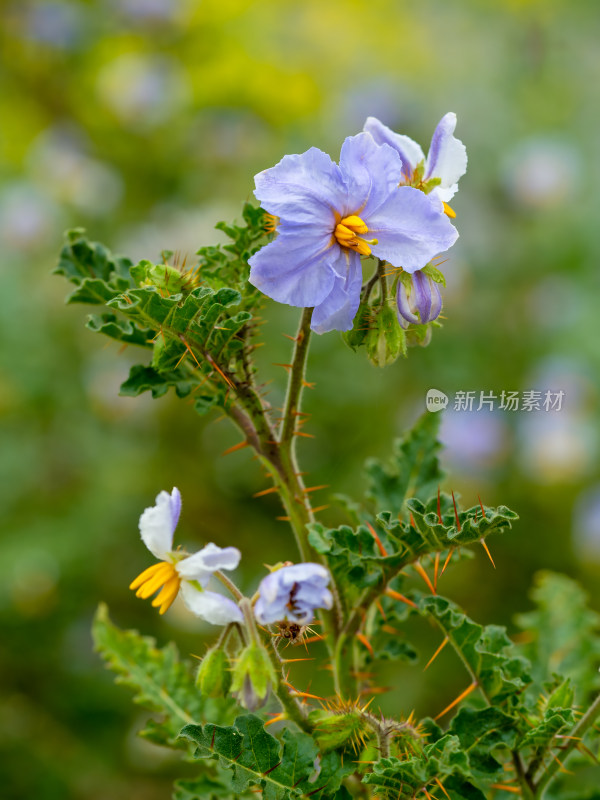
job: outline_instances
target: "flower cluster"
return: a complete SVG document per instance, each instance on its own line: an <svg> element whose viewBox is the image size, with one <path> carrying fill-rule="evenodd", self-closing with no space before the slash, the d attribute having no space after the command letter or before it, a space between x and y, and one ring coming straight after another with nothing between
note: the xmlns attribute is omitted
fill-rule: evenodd
<svg viewBox="0 0 600 800"><path fill-rule="evenodd" d="M170 607L180 592L186 605L194 614L215 625L244 622L244 615L238 603L219 593L205 590L211 577L222 570L234 570L238 565L242 555L236 547L221 548L211 542L192 556L178 550L172 551L174 532L178 523L181 509L181 495L176 487L171 492L161 491L156 498L154 506L145 509L140 518L139 527L142 540L151 553L161 561L143 571L129 586L139 598L146 599L156 594L152 604L162 615ZM315 610L319 608L331 609L333 598L327 587L330 576L325 567L313 562L280 567L262 580L254 610L255 619L263 625L289 620L304 625L312 621Z"/></svg>
<svg viewBox="0 0 600 800"><path fill-rule="evenodd" d="M250 282L275 301L299 307L314 307L311 326L318 333L334 330L350 330L358 310L363 287L362 258L372 256L393 268L414 275L416 300L413 304L398 285L398 313L400 322L425 323L435 319L442 307L438 288L431 288L431 279L423 280L419 273L436 256L450 248L459 236L450 219L457 216L447 203L456 192L458 180L467 168L465 145L453 136L457 116L448 112L435 129L427 158L416 142L389 129L378 120L369 116L362 132L344 140L338 165L326 154L314 147L300 155L286 155L277 165L256 175L256 198L276 222L276 237L250 259ZM431 297L429 302L422 300L425 292Z"/></svg>

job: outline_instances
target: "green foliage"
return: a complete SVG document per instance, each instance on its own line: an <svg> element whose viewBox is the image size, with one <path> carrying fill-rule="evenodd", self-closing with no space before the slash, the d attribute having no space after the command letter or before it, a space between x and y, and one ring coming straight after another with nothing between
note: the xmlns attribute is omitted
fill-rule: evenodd
<svg viewBox="0 0 600 800"><path fill-rule="evenodd" d="M199 758L218 759L221 766L231 769L233 790L237 797L251 786L260 787L266 800L285 800L289 798L305 796L309 793L319 800L334 797L345 774L352 770L351 766L344 767L336 753L320 759L320 769L316 769L316 761L319 754L318 748L312 737L304 733L285 729L281 742L265 730L262 720L253 715L237 717L233 726L225 727L211 724L184 726L180 736L187 738L196 745L195 756Z"/></svg>
<svg viewBox="0 0 600 800"><path fill-rule="evenodd" d="M428 785L433 790L437 784L436 779L444 784L447 778L451 776L458 778L458 785L464 783L468 786L472 776L467 755L463 752L459 738L452 735L446 735L437 741L425 746L421 754L402 760L395 758L385 758L376 763L372 772L364 776L363 783L377 787L378 794L386 798L397 800L414 797L415 793Z"/></svg>
<svg viewBox="0 0 600 800"><path fill-rule="evenodd" d="M183 725L204 720L206 716L224 718L230 717L235 705L231 698L209 699L202 697L195 685L194 670L190 664L180 660L177 649L173 643L157 650L154 639L142 636L135 631L122 631L110 620L107 607L103 604L98 608L93 627L95 645L110 669L117 673L117 681L136 691L135 702L160 715L160 719L151 721L140 734L158 744L181 746L178 736Z"/></svg>
<svg viewBox="0 0 600 800"><path fill-rule="evenodd" d="M265 235L262 210L246 205L243 210L244 226L221 224L217 226L231 238L231 244L199 250L199 260L191 267L157 264L144 260L135 265L128 259L114 256L101 244L90 242L81 229L69 232L55 272L64 276L77 287L66 302L105 305L108 311L90 316L87 328L123 343L152 348L151 364L135 364L121 388L122 395L133 396L149 390L156 399L173 387L180 398L200 390L194 406L203 415L216 404L225 405L227 394L236 383L246 384L252 379L248 356L252 348L250 340L253 333L252 312L262 301L262 296L247 283L249 269L247 261Z"/></svg>
<svg viewBox="0 0 600 800"><path fill-rule="evenodd" d="M516 648L507 636L504 628L496 625L481 626L470 619L450 600L437 596L424 596L419 603L419 608L422 614L433 619L450 642L467 668L472 678L488 699L497 705L511 708L520 704L520 696L531 680L529 673L530 663L516 652Z"/></svg>
<svg viewBox="0 0 600 800"><path fill-rule="evenodd" d="M521 647L532 663L536 690L541 691L545 682L555 673L570 678L579 702L585 702L599 686L598 669L600 662L600 615L588 608L588 596L575 581L567 576L549 572L541 572L536 575L534 589L530 592L537 609L517 616L517 623L527 634L527 642Z"/></svg>
<svg viewBox="0 0 600 800"><path fill-rule="evenodd" d="M389 463L383 463L375 459L367 460L366 471L368 485L367 497L373 501L377 509L390 511L395 514L402 513L405 499L413 496L425 500L436 491L444 476L439 464L438 454L441 447L437 439L440 421L440 415L425 413L410 430L394 443L394 451Z"/></svg>

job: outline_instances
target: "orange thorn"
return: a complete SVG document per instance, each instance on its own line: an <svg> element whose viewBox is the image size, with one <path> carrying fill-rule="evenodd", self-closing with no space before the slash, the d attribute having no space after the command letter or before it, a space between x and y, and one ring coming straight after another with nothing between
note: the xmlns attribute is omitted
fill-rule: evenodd
<svg viewBox="0 0 600 800"><path fill-rule="evenodd" d="M312 389L315 388L316 384L317 383L312 382L308 382L304 380L302 382L302 386L306 388Z"/></svg>
<svg viewBox="0 0 600 800"><path fill-rule="evenodd" d="M294 342L298 341L297 340L297 337L292 336L284 333L282 333L283 336L288 339Z"/></svg>
<svg viewBox="0 0 600 800"><path fill-rule="evenodd" d="M449 552L439 577L443 576L444 573L448 565L453 554L454 550L452 547L449 551Z"/></svg>
<svg viewBox="0 0 600 800"><path fill-rule="evenodd" d="M415 569L425 582L432 594L436 594L434 586L426 572L418 561L413 564Z"/></svg>
<svg viewBox="0 0 600 800"><path fill-rule="evenodd" d="M489 788L499 789L511 793L520 794L521 792L520 788L503 784L491 784Z"/></svg>
<svg viewBox="0 0 600 800"><path fill-rule="evenodd" d="M440 645L429 660L425 667L423 671L427 670L433 662L442 651L449 641L449 638L446 636Z"/></svg>
<svg viewBox="0 0 600 800"><path fill-rule="evenodd" d="M396 628L390 625L387 625L387 624L382 626L381 630L392 635L401 635L402 632Z"/></svg>
<svg viewBox="0 0 600 800"><path fill-rule="evenodd" d="M412 512L411 512L409 517L410 525L414 528L416 528L416 526L414 518Z"/></svg>
<svg viewBox="0 0 600 800"><path fill-rule="evenodd" d="M496 566L488 547L488 546L483 537L479 540L484 549L494 568L496 570Z"/></svg>
<svg viewBox="0 0 600 800"><path fill-rule="evenodd" d="M454 508L456 523L458 532L462 531L461 530L461 526L458 514L456 502L453 490L452 492L452 496Z"/></svg>
<svg viewBox="0 0 600 800"><path fill-rule="evenodd" d="M290 521L290 517L288 516L278 516L277 518L276 516L276 520L281 521Z"/></svg>
<svg viewBox="0 0 600 800"><path fill-rule="evenodd" d="M393 687L369 687L371 688L366 688L360 691L359 696L367 695L378 695L386 693L392 690Z"/></svg>
<svg viewBox="0 0 600 800"><path fill-rule="evenodd" d="M317 513L324 510L328 509L331 506L327 505L322 505L312 509L313 513Z"/></svg>
<svg viewBox="0 0 600 800"><path fill-rule="evenodd" d="M370 653L373 658L374 656L374 651L369 641L365 635L361 633L357 632L355 635L358 640L367 648Z"/></svg>
<svg viewBox="0 0 600 800"><path fill-rule="evenodd" d="M434 565L434 593L437 593L437 587L440 555L438 551L435 556Z"/></svg>
<svg viewBox="0 0 600 800"><path fill-rule="evenodd" d="M389 556L381 541L374 527L367 521L365 524L369 529L375 541L381 555L381 556L385 557Z"/></svg>
<svg viewBox="0 0 600 800"><path fill-rule="evenodd" d="M273 486L269 488L258 492L253 495L254 499L255 498L267 495L278 491L278 488L275 486Z"/></svg>
<svg viewBox="0 0 600 800"><path fill-rule="evenodd" d="M390 588L385 589L385 594L390 597L399 601L403 602L408 605L416 609L417 605L413 601L396 591Z"/></svg>
<svg viewBox="0 0 600 800"><path fill-rule="evenodd" d="M382 616L384 620L387 620L387 617L383 608L383 607L378 599L377 601L376 599L375 604L378 610Z"/></svg>
<svg viewBox="0 0 600 800"><path fill-rule="evenodd" d="M298 646L316 642L324 640L327 636L318 635L313 637L312 637L302 640L304 641L300 641L294 642L294 646Z"/></svg>
<svg viewBox="0 0 600 800"><path fill-rule="evenodd" d="M294 433L295 436L299 436L307 438L315 438L315 436L314 435L303 432L296 430Z"/></svg>
<svg viewBox="0 0 600 800"><path fill-rule="evenodd" d="M450 800L452 800L451 799L448 793L443 785L440 780L436 777L434 779L438 786L443 792L446 797Z"/></svg>
<svg viewBox="0 0 600 800"><path fill-rule="evenodd" d="M275 366L279 366L287 370L288 369L292 369L292 364L274 362L273 365Z"/></svg>
<svg viewBox="0 0 600 800"><path fill-rule="evenodd" d="M441 712L434 718L435 722L451 710L477 688L478 684L477 681L475 681L465 690L451 703Z"/></svg>
<svg viewBox="0 0 600 800"><path fill-rule="evenodd" d="M308 657L310 658L305 658L285 659L281 659L282 663L292 663L297 662L312 661L316 659L314 658Z"/></svg>
<svg viewBox="0 0 600 800"><path fill-rule="evenodd" d="M225 450L221 455L224 456L249 446L249 443L245 440Z"/></svg>
<svg viewBox="0 0 600 800"><path fill-rule="evenodd" d="M270 720L264 723L264 727L267 727L272 724L287 719L287 716L283 713L279 713L281 714L278 714Z"/></svg>
<svg viewBox="0 0 600 800"><path fill-rule="evenodd" d="M308 493L320 490L327 488L329 488L329 485L320 485L312 487L302 489L304 493Z"/></svg>
<svg viewBox="0 0 600 800"><path fill-rule="evenodd" d="M486 518L485 510L482 503L480 496L478 494L478 497L482 513L483 517Z"/></svg>

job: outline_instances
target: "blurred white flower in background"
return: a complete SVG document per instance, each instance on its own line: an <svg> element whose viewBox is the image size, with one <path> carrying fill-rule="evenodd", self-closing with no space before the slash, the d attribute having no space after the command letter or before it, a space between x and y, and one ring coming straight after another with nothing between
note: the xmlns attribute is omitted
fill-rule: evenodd
<svg viewBox="0 0 600 800"><path fill-rule="evenodd" d="M501 413L487 410L475 411L454 411L451 405L443 413L439 439L445 445L444 458L451 469L471 475L487 471L501 463L506 457L509 443L508 426Z"/></svg>
<svg viewBox="0 0 600 800"><path fill-rule="evenodd" d="M580 494L574 506L572 529L574 546L582 561L589 561L600 562L600 484L591 487Z"/></svg>
<svg viewBox="0 0 600 800"><path fill-rule="evenodd" d="M506 157L502 167L502 175L505 188L510 197L522 207L537 210L560 206L576 193L580 180L581 170L581 159L577 149L569 142L541 135L520 142Z"/></svg>
<svg viewBox="0 0 600 800"><path fill-rule="evenodd" d="M99 71L97 81L98 93L103 104L109 108L123 122L135 128L143 128L152 127L175 117L191 98L191 90L188 78L181 63L170 56L138 53L125 53L107 62Z"/></svg>
<svg viewBox="0 0 600 800"><path fill-rule="evenodd" d="M118 205L123 193L123 182L119 173L114 167L87 154L87 144L83 135L74 128L68 129L57 126L46 130L33 141L27 157L27 167L31 178L58 202L74 206L78 210L94 217L100 217L109 213Z"/></svg>
<svg viewBox="0 0 600 800"><path fill-rule="evenodd" d="M0 239L5 247L18 251L28 252L48 245L56 235L56 230L60 230L64 223L60 210L52 200L41 188L26 180L18 180L4 185L0 191Z"/></svg>
<svg viewBox="0 0 600 800"><path fill-rule="evenodd" d="M527 389L541 391L564 392L561 411L536 411L519 413L517 428L518 455L522 468L533 482L547 484L576 481L589 474L595 466L598 454L598 442L597 427L595 423L596 393L589 369L585 364L566 359L553 357L540 362L527 383Z"/></svg>

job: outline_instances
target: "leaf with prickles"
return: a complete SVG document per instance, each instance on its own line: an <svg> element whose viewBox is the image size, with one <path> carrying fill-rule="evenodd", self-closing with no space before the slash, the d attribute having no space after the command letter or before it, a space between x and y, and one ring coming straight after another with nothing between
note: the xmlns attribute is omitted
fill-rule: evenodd
<svg viewBox="0 0 600 800"><path fill-rule="evenodd" d="M195 754L197 758L218 759L221 766L232 770L232 788L235 793L242 794L252 785L261 788L266 800L286 800L307 795L316 789L314 797L321 799L331 797L338 789L344 776L351 767L344 771L336 754L326 762L324 757L320 761L318 775L314 778L319 751L313 739L307 734L286 729L280 742L265 730L263 722L257 716L249 714L237 718L233 726L225 727L211 724L185 726L181 732L181 736L190 740L197 748Z"/></svg>
<svg viewBox="0 0 600 800"><path fill-rule="evenodd" d="M202 697L195 684L195 678L192 666L179 658L175 644L170 644L158 650L153 639L142 636L135 631L123 631L113 624L108 615L107 607L101 604L94 619L93 632L95 644L110 669L117 673L117 681L136 691L135 702L161 715L160 721L150 721L141 735L157 743L182 747L178 734L183 724L203 719L207 714L227 719L231 717L235 704L232 698L209 699Z"/></svg>
<svg viewBox="0 0 600 800"><path fill-rule="evenodd" d="M419 605L421 613L435 620L456 651L467 668L471 676L487 697L497 705L504 705L508 708L520 706L523 690L531 681L528 661L517 654L516 648L507 636L504 628L492 625L484 627L474 622L465 615L460 608L449 600L439 596L426 596L421 598Z"/></svg>

